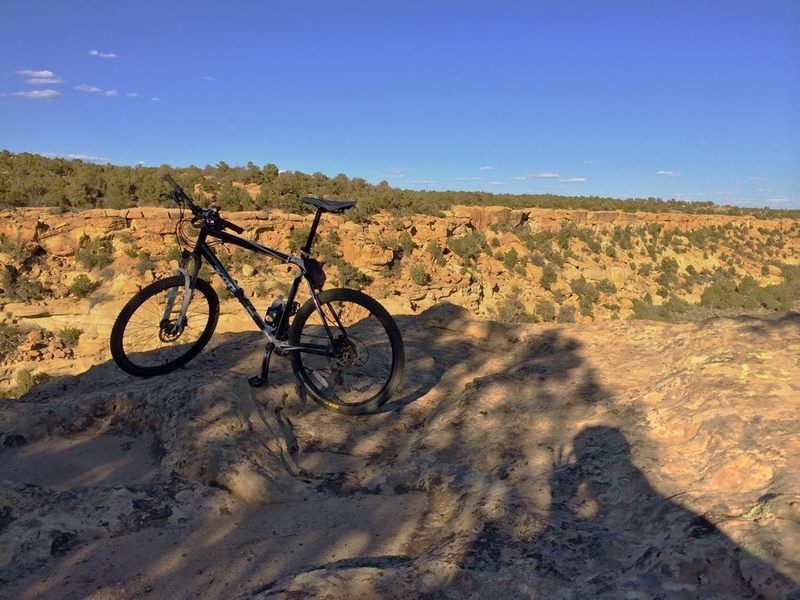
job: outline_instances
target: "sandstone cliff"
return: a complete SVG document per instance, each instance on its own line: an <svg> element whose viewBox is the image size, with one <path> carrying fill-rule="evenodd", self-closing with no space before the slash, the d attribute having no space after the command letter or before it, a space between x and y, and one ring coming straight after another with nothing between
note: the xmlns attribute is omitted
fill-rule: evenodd
<svg viewBox="0 0 800 600"><path fill-rule="evenodd" d="M762 221L751 217L582 211L455 206L447 215L398 218L383 213L364 225L326 214L315 252L326 262L330 286L342 283L363 287L396 314L414 314L445 300L481 316L507 321L592 321L627 317L636 312L661 318L703 302L703 292L716 282L723 292L749 276L755 286L775 287L786 284L785 265L800 265L800 223L790 220ZM173 271L178 250L175 239L178 211L159 208L120 210L92 210L61 214L51 210L29 208L0 213L0 268L3 272L0 325L45 331L5 354L5 366L0 366L0 386L9 387L20 370L53 374L81 371L107 358L107 339L113 319L129 296L153 279ZM260 309L285 290L290 277L287 267L222 246L220 254ZM298 246L311 217L274 211L231 213L225 216L247 228L245 236L286 251L292 241ZM224 300L221 331L240 331L252 325L235 300ZM60 344L58 332L68 327L82 330L74 350ZM780 303L786 304L793 289L781 290Z"/></svg>

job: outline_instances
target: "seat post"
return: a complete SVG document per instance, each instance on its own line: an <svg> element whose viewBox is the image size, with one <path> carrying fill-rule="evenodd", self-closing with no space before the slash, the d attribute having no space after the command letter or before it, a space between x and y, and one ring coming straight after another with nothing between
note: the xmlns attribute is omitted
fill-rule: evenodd
<svg viewBox="0 0 800 600"><path fill-rule="evenodd" d="M322 212L323 212L321 208L318 208L313 221L306 244L301 249L301 254L307 254L310 252L321 216Z"/></svg>

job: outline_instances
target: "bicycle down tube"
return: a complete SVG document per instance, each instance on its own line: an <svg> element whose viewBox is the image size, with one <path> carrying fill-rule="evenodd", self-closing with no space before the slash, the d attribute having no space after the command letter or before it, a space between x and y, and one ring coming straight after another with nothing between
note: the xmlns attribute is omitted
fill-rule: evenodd
<svg viewBox="0 0 800 600"><path fill-rule="evenodd" d="M312 354L331 356L332 352L328 346L309 344L294 346L280 343L288 329L291 310L284 310L278 323L273 327L267 324L249 299L205 241L208 235L257 253L264 254L286 263L295 265L298 269L286 300L286 307L291 307L294 303L305 270L301 259L248 240L220 231L203 228L197 240L195 253L205 259L220 276L229 290L251 317L259 329L270 337L274 336L276 345L284 352L295 350ZM334 341L334 336L328 325L314 289L309 285L310 293L330 339ZM306 246L313 244L313 227ZM338 321L338 316L334 314L334 318ZM344 329L339 324L340 330ZM197 276L196 271L193 277Z"/></svg>

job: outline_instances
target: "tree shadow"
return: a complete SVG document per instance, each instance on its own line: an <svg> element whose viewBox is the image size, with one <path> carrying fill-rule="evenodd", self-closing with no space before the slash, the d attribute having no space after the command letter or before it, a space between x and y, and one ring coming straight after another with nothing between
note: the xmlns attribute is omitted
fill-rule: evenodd
<svg viewBox="0 0 800 600"><path fill-rule="evenodd" d="M554 466L550 481L552 499L546 526L530 539L498 539L496 526L488 526L475 541L465 564L468 568L487 569L487 552L495 551L493 566L511 565L520 558L528 559L530 571L522 575L528 586L542 597L557 597L569 581L567 597L729 597L733 598L800 597L798 584L734 542L703 515L696 514L655 490L632 460L630 445L618 427L592 426L581 430L573 439L571 459Z"/></svg>
<svg viewBox="0 0 800 600"><path fill-rule="evenodd" d="M743 324L745 331L755 334L763 335L767 335L772 331L790 326L800 327L800 312L791 311L786 313L779 313L755 316L751 315L733 317L734 320Z"/></svg>
<svg viewBox="0 0 800 600"><path fill-rule="evenodd" d="M658 492L644 474L658 468L657 455L643 429L644 409L629 399L618 398L602 382L598 367L586 361L583 344L566 329L543 326L510 326L469 321L461 309L442 306L420 316L398 318L408 348L406 379L391 410L353 419L296 400L291 369L277 361L270 388L252 391L245 383L260 361L259 334L226 334L181 372L146 381L123 377L113 364L99 365L80 377L48 381L23 400L44 437L109 433L108 423L118 417L111 431L154 435L156 477L148 484L126 484L120 506L103 497L104 504L128 510L124 522L137 524L93 539L83 534L61 555L49 557L44 567L17 574L4 585L8 595L82 597L99 587L100 593L141 597L259 596L424 597L619 597L628 591L646 597L755 597L798 588L797 583L735 544L709 520ZM225 460L264 474L278 467L261 456L266 447L286 474L273 481L287 492L266 506L247 506L226 494L232 485L209 472ZM50 489L36 489L39 509L78 510L85 491L72 489L72 505L44 501ZM7 516L0 501L0 529L25 516L15 509ZM96 488L119 481L99 475L92 483ZM0 413L0 427L8 436L15 428ZM180 419L182 426L161 428ZM171 456L181 447L181 461Z"/></svg>

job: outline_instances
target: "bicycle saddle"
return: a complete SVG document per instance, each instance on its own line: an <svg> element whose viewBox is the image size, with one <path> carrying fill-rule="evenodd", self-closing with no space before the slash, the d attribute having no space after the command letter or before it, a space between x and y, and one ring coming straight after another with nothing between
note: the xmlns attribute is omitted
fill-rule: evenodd
<svg viewBox="0 0 800 600"><path fill-rule="evenodd" d="M303 203L314 206L325 212L338 213L344 212L346 210L353 207L355 203L352 201L335 201L327 200L311 197L306 197L302 199Z"/></svg>

